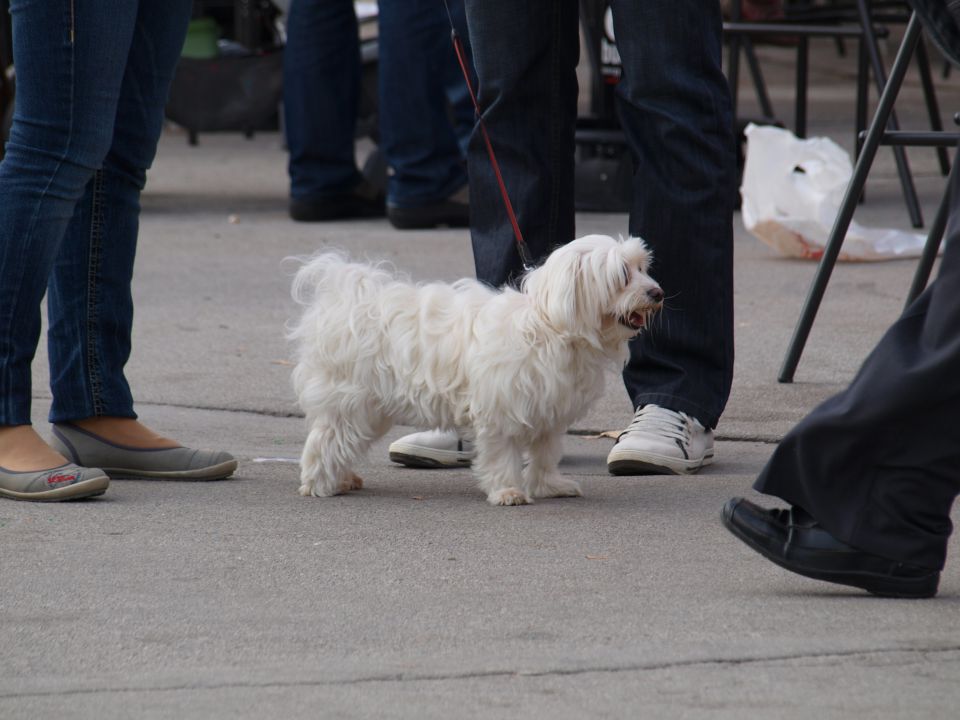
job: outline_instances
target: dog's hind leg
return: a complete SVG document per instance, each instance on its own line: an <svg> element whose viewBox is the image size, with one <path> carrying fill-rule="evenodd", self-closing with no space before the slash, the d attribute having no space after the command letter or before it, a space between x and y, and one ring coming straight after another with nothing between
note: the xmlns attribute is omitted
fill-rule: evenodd
<svg viewBox="0 0 960 720"><path fill-rule="evenodd" d="M481 489L486 493L488 502L494 505L517 505L528 504L532 502L529 496L522 488L522 453L518 444L510 438L477 429L476 441L476 456L472 464L473 470L479 481Z"/></svg>
<svg viewBox="0 0 960 720"><path fill-rule="evenodd" d="M524 471L524 490L533 497L572 497L583 496L578 482L563 476L559 471L558 466L563 454L562 434L554 433L538 437L529 449L530 461Z"/></svg>
<svg viewBox="0 0 960 720"><path fill-rule="evenodd" d="M326 418L322 421L315 421L306 440L301 457L301 482L299 493L304 496L330 496L361 488L363 484L361 479L353 472L352 467L378 435L372 438L356 431L352 426L342 420Z"/></svg>

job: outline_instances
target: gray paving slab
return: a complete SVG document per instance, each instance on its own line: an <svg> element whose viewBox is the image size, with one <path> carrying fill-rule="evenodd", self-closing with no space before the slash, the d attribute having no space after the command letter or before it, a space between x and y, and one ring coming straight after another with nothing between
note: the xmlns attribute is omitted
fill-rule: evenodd
<svg viewBox="0 0 960 720"><path fill-rule="evenodd" d="M770 452L769 443L723 442L718 446L722 462L697 477L613 478L602 465L610 441L570 436L563 471L582 479L586 497L508 509L488 507L466 471L413 471L391 467L381 441L360 469L366 488L345 498L305 499L296 495L300 419L148 405L144 418L163 431L184 433L205 444L228 437L243 453L236 479L213 483L115 482L103 499L68 505L4 504L0 509L2 548L0 714L4 717L517 717L618 717L645 708L654 716L725 717L751 710L785 718L816 710L827 716L940 717L955 699L960 657L960 567L947 568L940 597L928 602L882 601L794 576L762 561L729 537L716 519L725 498L743 492Z"/></svg>
<svg viewBox="0 0 960 720"><path fill-rule="evenodd" d="M287 219L285 157L279 136L202 135L196 148L173 128L164 137L146 192L134 291L138 311L129 376L145 422L197 446L230 448L242 462L235 479L214 483L114 482L104 498L64 505L0 503L0 718L452 718L713 717L953 718L960 695L960 563L947 565L938 599L920 602L882 600L791 575L763 561L726 534L718 522L719 508L730 495L745 494L780 436L818 401L844 386L902 304L914 263L844 264L836 270L794 384L777 384L776 373L815 266L778 256L735 224L737 357L734 389L718 432L718 463L697 477L613 478L603 465L611 441L589 436L627 423L631 410L614 369L603 398L569 435L563 471L581 480L586 497L513 508L489 508L467 471L413 471L392 466L385 445L409 429L398 427L374 447L360 469L366 489L342 498L306 499L298 497L296 460L304 433L289 384L290 362L283 326L296 312L288 293L293 258L332 244L360 257L389 260L418 280L472 275L469 234L460 230L399 233L380 220L303 226ZM850 59L838 60L829 46L813 55L810 133L826 134L849 146L853 99ZM906 227L906 216L888 153L879 158L857 220L881 227ZM792 49L762 48L774 100L785 118L792 116ZM929 152L910 151L927 218L943 185ZM625 214L579 214L579 232L626 232ZM41 428L50 401L42 347L35 371L35 421ZM906 87L901 122L922 123L916 81ZM955 75L938 81L945 115L953 111L960 96Z"/></svg>

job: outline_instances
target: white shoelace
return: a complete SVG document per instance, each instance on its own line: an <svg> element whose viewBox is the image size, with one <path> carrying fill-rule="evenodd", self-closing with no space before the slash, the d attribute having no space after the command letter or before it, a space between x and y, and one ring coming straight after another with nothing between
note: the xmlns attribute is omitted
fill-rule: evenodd
<svg viewBox="0 0 960 720"><path fill-rule="evenodd" d="M661 437L673 438L682 442L684 446L689 446L694 422L693 418L681 411L670 410L656 405L645 405L637 411L632 421L620 436L633 432L649 434Z"/></svg>

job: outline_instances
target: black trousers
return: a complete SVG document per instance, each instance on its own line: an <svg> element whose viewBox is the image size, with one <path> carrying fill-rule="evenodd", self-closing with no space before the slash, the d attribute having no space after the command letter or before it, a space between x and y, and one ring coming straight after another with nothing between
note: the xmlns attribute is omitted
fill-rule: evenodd
<svg viewBox="0 0 960 720"><path fill-rule="evenodd" d="M785 437L753 486L757 491L778 496L809 511L832 535L854 547L889 559L941 570L952 526L949 515L953 501L960 491L960 180L960 173L953 173L950 188L951 212L946 245L938 278L885 334L846 390L820 405Z"/></svg>
<svg viewBox="0 0 960 720"><path fill-rule="evenodd" d="M651 273L667 294L665 307L648 329L631 342L631 357L622 377L634 408L649 403L688 413L708 427L715 427L729 397L734 363L733 300L733 202L736 185L736 160L729 86L721 71L722 29L719 5L698 0L613 0L611 9L624 73L617 86L619 119L636 164L628 232L643 237L654 252ZM466 11L485 122L522 231L536 262L575 237L574 188L577 108L578 10L577 0L466 0ZM482 136L474 131L468 155L470 183L471 231L477 278L498 288L523 270Z"/></svg>

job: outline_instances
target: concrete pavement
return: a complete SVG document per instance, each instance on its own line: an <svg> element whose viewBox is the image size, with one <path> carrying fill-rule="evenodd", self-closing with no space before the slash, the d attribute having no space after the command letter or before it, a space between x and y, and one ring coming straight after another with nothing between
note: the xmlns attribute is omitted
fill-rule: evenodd
<svg viewBox="0 0 960 720"><path fill-rule="evenodd" d="M569 718L602 717L941 718L955 716L960 697L960 572L956 542L936 600L887 601L791 575L759 558L722 530L717 515L728 496L746 493L779 437L818 401L843 387L886 326L898 314L914 268L913 261L838 266L793 385L777 384L776 374L815 266L783 258L747 234L735 218L737 361L734 391L718 432L718 463L696 477L613 478L603 464L611 441L591 436L626 424L632 411L613 371L603 401L572 430L562 471L582 479L586 497L515 508L490 508L465 471L414 471L390 465L385 446L409 428L395 428L360 468L365 490L329 500L298 497L296 459L304 434L289 384L290 365L283 324L295 313L288 291L293 264L284 260L332 244L359 256L390 260L419 279L472 275L469 234L459 230L399 233L383 221L298 225L286 218L286 159L278 136L201 135L198 148L173 129L165 135L143 199L142 237L135 280L135 350L128 371L145 422L190 444L228 448L242 461L234 479L217 483L115 482L102 499L70 504L0 503L0 718ZM848 145L853 110L849 68L824 45L811 82L811 131ZM889 152L882 152L857 219L867 225L907 227ZM928 220L944 186L928 150L910 153ZM578 232L625 233L626 216L581 214ZM49 401L43 349L35 373L35 421L42 429ZM903 123L921 117L913 79L900 106ZM954 76L940 83L943 112L952 113L960 96ZM790 74L771 90L789 119ZM765 63L790 67L789 50L764 49Z"/></svg>

